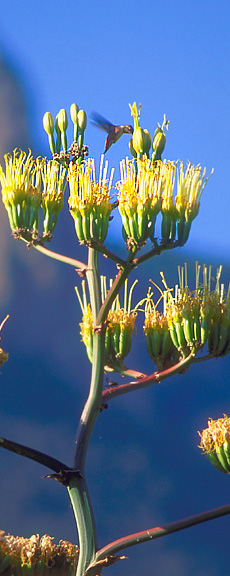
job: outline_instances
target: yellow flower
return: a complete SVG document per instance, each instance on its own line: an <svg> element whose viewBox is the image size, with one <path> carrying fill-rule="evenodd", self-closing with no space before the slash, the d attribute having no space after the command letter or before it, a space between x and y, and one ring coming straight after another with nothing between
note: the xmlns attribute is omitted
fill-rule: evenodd
<svg viewBox="0 0 230 576"><path fill-rule="evenodd" d="M209 419L208 424L208 428L204 429L201 433L199 431L198 433L201 439L199 447L207 456L213 465L220 471L224 473L230 473L230 418L224 414L224 417L216 420Z"/></svg>
<svg viewBox="0 0 230 576"><path fill-rule="evenodd" d="M155 166L149 159L131 161L127 160L120 163L121 180L117 185L119 192L118 198L119 204L119 209L126 238L140 246L146 242L147 238L152 238L154 233L155 219L161 208L161 199L163 182L161 175L161 169L160 165ZM137 174L134 167L137 166Z"/></svg>
<svg viewBox="0 0 230 576"><path fill-rule="evenodd" d="M41 168L41 175L43 186L42 197L43 221L44 230L45 234L52 233L57 223L59 214L64 205L64 193L67 183L65 178L66 176L66 169L54 161L43 161Z"/></svg>
<svg viewBox="0 0 230 576"><path fill-rule="evenodd" d="M37 227L38 221L38 211L41 201L41 175L40 171L42 162L39 158L35 162L29 150L28 156L25 152L14 150L13 155L7 153L4 157L5 163L5 173L1 165L0 167L0 180L2 188L2 199L8 214L10 225L12 230L24 228L29 230Z"/></svg>
<svg viewBox="0 0 230 576"><path fill-rule="evenodd" d="M94 160L90 159L80 165L70 163L68 176L70 192L69 202L70 212L74 219L76 231L79 240L88 242L92 239L102 243L104 242L107 234L110 215L112 208L112 204L110 204L110 194L114 170L112 170L109 183L107 179L108 162L106 160L104 170L103 165L104 155L101 159L99 179L97 182L95 175L95 167Z"/></svg>

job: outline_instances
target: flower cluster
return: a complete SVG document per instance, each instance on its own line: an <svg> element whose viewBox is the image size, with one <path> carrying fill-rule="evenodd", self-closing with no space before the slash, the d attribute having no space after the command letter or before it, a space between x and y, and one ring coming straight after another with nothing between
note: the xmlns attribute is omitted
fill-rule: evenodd
<svg viewBox="0 0 230 576"><path fill-rule="evenodd" d="M13 155L7 153L4 157L5 161L5 172L0 165L0 179L2 190L2 199L8 214L10 226L12 230L15 234L28 240L38 239L38 230L39 208L42 207L43 211L43 240L51 235L57 223L59 213L63 206L63 200L66 183L65 179L66 171L64 167L60 166L55 162L40 158L34 159L30 151L27 156L25 152L14 150Z"/></svg>
<svg viewBox="0 0 230 576"><path fill-rule="evenodd" d="M96 181L94 160L90 159L80 165L70 163L68 176L70 192L69 201L70 212L73 217L76 231L79 241L84 242L89 242L93 240L103 244L107 235L110 216L113 206L109 203L114 170L111 171L110 181L107 180L108 161L107 160L103 169L103 163L104 155L101 159L99 179L100 180Z"/></svg>
<svg viewBox="0 0 230 576"><path fill-rule="evenodd" d="M207 456L212 464L220 471L224 473L230 473L230 418L224 414L224 417L216 420L209 419L208 424L208 428L204 429L202 433L198 432L200 436L201 440L199 446Z"/></svg>
<svg viewBox="0 0 230 576"><path fill-rule="evenodd" d="M203 283L200 283L200 267L197 263L196 268L196 287L194 291L189 290L187 279L187 267L179 269L179 285L175 285L174 294L167 286L163 273L161 274L165 288L164 293L160 290L163 303L163 313L161 314L157 311L152 299L153 294L150 289L146 298L145 313L145 322L144 329L148 351L150 356L158 366L166 367L169 363L177 357L177 351L182 358L186 358L192 351L196 353L207 343L209 353L217 357L226 355L230 350L230 288L226 295L224 285L220 283L221 267L217 270L215 290L211 290L211 267L203 266Z"/></svg>
<svg viewBox="0 0 230 576"><path fill-rule="evenodd" d="M161 232L161 244L167 244L176 241L178 246L184 245L188 238L192 222L199 212L200 198L208 179L202 171L200 166L194 167L189 164L185 169L183 163L163 162L159 160L154 162L145 158L140 160L120 162L121 179L117 186L119 190L119 210L121 215L125 240L130 246L134 244L139 247L145 243L148 238L154 240L155 223L157 215L160 211L162 215ZM174 198L175 181L176 183L176 193Z"/></svg>
<svg viewBox="0 0 230 576"><path fill-rule="evenodd" d="M105 336L105 365L115 371L123 366L123 361L130 351L132 342L132 336L135 325L135 321L137 313L135 309L131 310L131 300L134 287L137 281L133 283L128 296L127 291L127 280L124 287L124 304L122 308L118 295L115 300L108 314ZM90 306L87 302L85 287L85 283L83 280L82 285L83 298L82 299L77 288L75 289L79 300L83 315L80 325L80 332L82 340L86 347L88 358L92 363L93 355L93 337L94 331L92 310ZM108 293L106 285L106 279L103 275L101 278L101 284L102 302Z"/></svg>
<svg viewBox="0 0 230 576"><path fill-rule="evenodd" d="M40 538L38 534L33 535L29 538L15 537L9 534L5 536L3 531L0 531L0 573L9 576L17 576L18 574L38 575L45 576L58 574L62 576L72 575L76 569L78 558L78 548L67 541L62 540L56 545L52 543L53 538L47 535L45 535Z"/></svg>

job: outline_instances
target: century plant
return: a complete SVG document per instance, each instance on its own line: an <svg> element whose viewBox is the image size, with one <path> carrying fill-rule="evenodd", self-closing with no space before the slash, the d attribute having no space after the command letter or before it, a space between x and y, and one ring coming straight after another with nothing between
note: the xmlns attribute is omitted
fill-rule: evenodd
<svg viewBox="0 0 230 576"><path fill-rule="evenodd" d="M99 549L97 543L96 523L90 500L85 470L88 447L96 421L107 404L120 395L144 388L176 374L183 374L195 361L199 361L199 353L207 348L207 354L203 354L202 361L227 355L230 350L230 289L220 283L221 267L217 270L214 288L211 267L196 265L195 289L189 288L187 265L179 269L179 282L173 289L167 285L166 276L161 272L161 285L157 287L155 278L140 301L133 303L136 280L130 286L129 277L131 272L142 264L165 251L184 246L188 239L193 221L199 213L201 196L208 181L205 169L180 162L162 160L169 122L164 115L163 125L158 125L152 139L149 131L140 126L141 107L134 103L130 108L135 126L116 126L104 120L100 121L110 137L106 150L124 133L132 136L129 145L132 159L127 157L120 162L120 180L113 185L114 170L109 171L108 162L102 154L98 175L94 159L88 158L88 146L83 143L88 119L85 112L72 103L70 115L74 128L74 139L69 149L67 143L68 118L66 110L61 109L54 120L48 111L43 120L53 158L33 158L32 153L16 150L5 155L5 167L0 166L0 178L3 202L8 214L12 235L46 255L76 268L82 280L82 288L75 287L82 312L80 334L92 367L87 399L79 421L76 440L74 461L71 466L48 455L8 439L0 438L1 447L36 461L49 469L48 477L57 480L67 489L76 521L79 548L63 541L56 546L52 544L49 536L38 537L34 535L29 539L0 534L0 574L47 574L55 570L55 574L75 574L79 576L99 576L104 568L124 557L121 552L124 548L174 532L230 512L229 506L199 514L174 523L125 536ZM228 417L224 416L215 422L211 419L201 435L200 446L217 469L225 473L230 473L230 426ZM88 248L88 261L84 262L51 251L46 244L51 242L65 201L64 192L69 187L69 210L73 219L78 242ZM150 375L128 367L126 363L132 344L137 314L143 318L143 329L148 353L156 367ZM123 238L126 248L126 258L113 252L106 244L108 230L113 224L113 213L117 208L120 214ZM113 280L100 275L100 255L112 260L115 268ZM120 373L130 381L103 388L105 373ZM0 365L7 361L9 355L0 348ZM158 301L154 301L154 287L159 291Z"/></svg>

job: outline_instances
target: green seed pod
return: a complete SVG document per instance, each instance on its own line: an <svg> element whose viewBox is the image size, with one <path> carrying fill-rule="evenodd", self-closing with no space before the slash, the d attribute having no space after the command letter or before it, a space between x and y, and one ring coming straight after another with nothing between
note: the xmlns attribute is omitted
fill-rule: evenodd
<svg viewBox="0 0 230 576"><path fill-rule="evenodd" d="M129 328L128 330L127 327L122 324L120 326L119 345L119 357L123 360L127 355L130 350L131 344L131 340L129 332Z"/></svg>
<svg viewBox="0 0 230 576"><path fill-rule="evenodd" d="M229 473L230 471L230 467L227 460L223 446L223 445L218 446L217 444L215 447L216 454L220 464L224 468L225 472Z"/></svg>
<svg viewBox="0 0 230 576"><path fill-rule="evenodd" d="M214 319L214 320L211 324L209 333L208 338L208 344L209 352L215 354L217 350L219 341L220 333L220 321Z"/></svg>
<svg viewBox="0 0 230 576"><path fill-rule="evenodd" d="M219 339L217 347L217 355L225 354L224 353L228 345L230 337L230 326L228 321L227 324L224 321L224 319L221 319L219 334Z"/></svg>
<svg viewBox="0 0 230 576"><path fill-rule="evenodd" d="M169 330L165 328L164 327L163 333L161 337L161 350L160 354L164 359L170 358L172 351L172 342Z"/></svg>
<svg viewBox="0 0 230 576"><path fill-rule="evenodd" d="M84 240L84 236L82 226L82 217L79 215L77 215L71 211L71 213L74 217L74 221L76 233L78 238L80 242L83 242Z"/></svg>
<svg viewBox="0 0 230 576"><path fill-rule="evenodd" d="M174 321L174 323L178 340L179 346L179 348L183 349L187 347L185 338L183 328L181 324L180 320L176 320L178 321Z"/></svg>
<svg viewBox="0 0 230 576"><path fill-rule="evenodd" d="M152 345L152 341L150 333L149 333L147 334L146 335L146 344L148 353L150 357L154 362L156 358L154 354L153 355Z"/></svg>
<svg viewBox="0 0 230 576"><path fill-rule="evenodd" d="M177 333L175 327L173 323L174 322L170 322L169 331L170 329L170 335L173 343L177 350L178 349L180 348Z"/></svg>
<svg viewBox="0 0 230 576"><path fill-rule="evenodd" d="M93 333L88 335L88 342L86 348L88 358L91 363L92 363L93 357Z"/></svg>
<svg viewBox="0 0 230 576"><path fill-rule="evenodd" d="M229 467L230 467L230 443L226 441L226 442L223 443L223 448L227 462Z"/></svg>
<svg viewBox="0 0 230 576"><path fill-rule="evenodd" d="M226 473L226 471L221 464L215 452L207 452L206 455L207 457L215 468L220 471L224 473Z"/></svg>
<svg viewBox="0 0 230 576"><path fill-rule="evenodd" d="M171 217L163 213L162 215L162 219L161 230L162 241L166 242L169 240L171 227Z"/></svg>
<svg viewBox="0 0 230 576"><path fill-rule="evenodd" d="M194 317L193 324L193 328L194 338L195 342L196 342L200 343L201 335L200 325L200 321L199 316L195 315Z"/></svg>
<svg viewBox="0 0 230 576"><path fill-rule="evenodd" d="M82 217L82 229L84 237L84 238L87 242L90 241L91 237L90 232L90 215L88 211L86 213L86 210L84 214Z"/></svg>
<svg viewBox="0 0 230 576"><path fill-rule="evenodd" d="M161 340L158 328L157 326L154 326L152 329L150 341L151 341L151 348L153 357L156 358L160 353L161 344Z"/></svg>
<svg viewBox="0 0 230 576"><path fill-rule="evenodd" d="M193 345L193 323L192 318L183 318L183 326L184 334L187 344L192 345Z"/></svg>
<svg viewBox="0 0 230 576"><path fill-rule="evenodd" d="M109 360L111 353L111 333L110 328L107 328L105 334L105 357L107 361Z"/></svg>
<svg viewBox="0 0 230 576"><path fill-rule="evenodd" d="M115 357L119 357L119 348L120 332L120 328L119 324L115 324L114 326L113 324L112 339L113 353Z"/></svg>
<svg viewBox="0 0 230 576"><path fill-rule="evenodd" d="M206 342L208 338L210 325L210 321L207 317L207 316L202 313L201 316L201 345L203 346Z"/></svg>

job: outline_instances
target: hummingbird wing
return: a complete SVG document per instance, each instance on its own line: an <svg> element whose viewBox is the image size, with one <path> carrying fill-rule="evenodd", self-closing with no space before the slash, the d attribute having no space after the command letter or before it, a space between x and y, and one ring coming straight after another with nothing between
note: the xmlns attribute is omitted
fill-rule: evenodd
<svg viewBox="0 0 230 576"><path fill-rule="evenodd" d="M113 124L98 113L96 112L92 112L91 115L92 122L91 123L97 127L103 130L109 134L114 130L115 126L114 124Z"/></svg>

